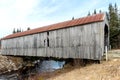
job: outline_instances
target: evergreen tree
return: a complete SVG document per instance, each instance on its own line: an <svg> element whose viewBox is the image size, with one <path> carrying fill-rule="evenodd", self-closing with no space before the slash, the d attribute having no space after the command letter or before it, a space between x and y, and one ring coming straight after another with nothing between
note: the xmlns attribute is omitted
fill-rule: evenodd
<svg viewBox="0 0 120 80"><path fill-rule="evenodd" d="M20 27L19 32L22 32Z"/></svg>
<svg viewBox="0 0 120 80"><path fill-rule="evenodd" d="M30 30L30 27L28 27L27 30Z"/></svg>
<svg viewBox="0 0 120 80"><path fill-rule="evenodd" d="M118 13L117 4L115 3L114 7L115 9L114 8L116 15Z"/></svg>
<svg viewBox="0 0 120 80"><path fill-rule="evenodd" d="M100 11L99 9L99 13L102 13L101 9Z"/></svg>
<svg viewBox="0 0 120 80"><path fill-rule="evenodd" d="M13 34L16 33L15 28L13 30Z"/></svg>
<svg viewBox="0 0 120 80"><path fill-rule="evenodd" d="M19 31L19 29L17 29L17 34Z"/></svg>
<svg viewBox="0 0 120 80"><path fill-rule="evenodd" d="M74 17L72 17L72 20L74 20Z"/></svg>
<svg viewBox="0 0 120 80"><path fill-rule="evenodd" d="M89 11L88 14L89 17L91 15Z"/></svg>
<svg viewBox="0 0 120 80"><path fill-rule="evenodd" d="M110 41L112 48L116 48L120 45L117 44L120 44L120 40L118 38L120 34L119 27L119 23L120 25L118 18L117 6L115 3L115 6L112 6L112 4L109 4L109 14L110 18L109 22L110 28Z"/></svg>
<svg viewBox="0 0 120 80"><path fill-rule="evenodd" d="M21 27L19 30L18 27L16 31L14 27L13 32L14 33L22 32Z"/></svg>
<svg viewBox="0 0 120 80"><path fill-rule="evenodd" d="M97 14L96 9L94 9L94 13L92 14Z"/></svg>

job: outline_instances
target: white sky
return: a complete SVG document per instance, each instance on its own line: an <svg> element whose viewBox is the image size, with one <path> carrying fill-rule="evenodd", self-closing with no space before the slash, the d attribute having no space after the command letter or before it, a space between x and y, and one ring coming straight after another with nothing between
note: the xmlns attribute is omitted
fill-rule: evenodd
<svg viewBox="0 0 120 80"><path fill-rule="evenodd" d="M43 25L47 25L52 24L54 23L63 21L72 19L73 15L76 18L78 18L82 16L86 16L90 10L91 13L93 13L94 9L96 9L98 13L100 9L103 11L107 11L109 3L112 3L114 6L114 3L118 3L116 4L119 5L120 5L120 0L86 0L52 0L0 0L0 38L1 38L12 33L14 28L16 28L14 29L20 28L25 31L29 26L31 29L43 26ZM120 8L119 6L118 7Z"/></svg>

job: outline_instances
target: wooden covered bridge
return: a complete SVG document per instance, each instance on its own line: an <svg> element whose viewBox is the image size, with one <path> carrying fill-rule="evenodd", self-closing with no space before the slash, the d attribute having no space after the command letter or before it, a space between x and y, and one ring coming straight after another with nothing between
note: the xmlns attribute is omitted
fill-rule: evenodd
<svg viewBox="0 0 120 80"><path fill-rule="evenodd" d="M62 22L46 26L30 30L13 34L7 36L1 39L1 54L4 55L23 56L31 56L48 57L67 58L76 58L87 59L100 60L103 55L105 46L109 46L109 27L107 19L106 14L102 13L101 14L97 14L90 16L80 18L72 20Z"/></svg>

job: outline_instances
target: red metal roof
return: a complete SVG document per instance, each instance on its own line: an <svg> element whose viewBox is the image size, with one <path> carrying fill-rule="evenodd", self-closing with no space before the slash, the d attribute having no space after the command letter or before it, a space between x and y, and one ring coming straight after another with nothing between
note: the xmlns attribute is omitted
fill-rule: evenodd
<svg viewBox="0 0 120 80"><path fill-rule="evenodd" d="M72 20L67 21L54 24L42 27L30 30L26 31L13 34L7 36L2 39L8 39L22 36L33 34L47 31L59 29L64 28L75 26L80 25L91 23L103 21L104 19L104 14L102 13L100 14L98 14L90 16L80 18Z"/></svg>

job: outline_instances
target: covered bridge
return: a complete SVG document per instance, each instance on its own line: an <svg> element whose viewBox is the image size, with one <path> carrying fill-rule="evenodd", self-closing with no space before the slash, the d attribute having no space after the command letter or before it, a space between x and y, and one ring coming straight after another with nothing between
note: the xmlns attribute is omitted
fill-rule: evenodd
<svg viewBox="0 0 120 80"><path fill-rule="evenodd" d="M106 14L103 13L99 14L80 18L72 20L62 22L46 26L30 30L13 34L7 36L1 39L1 54L4 55L23 56L31 56L48 57L67 58L74 58L89 59L100 60L103 55L104 51L104 47L109 45L109 27L108 22L106 16Z"/></svg>

